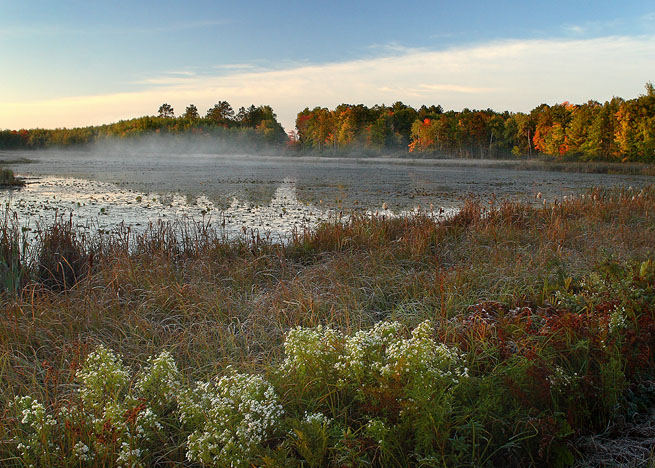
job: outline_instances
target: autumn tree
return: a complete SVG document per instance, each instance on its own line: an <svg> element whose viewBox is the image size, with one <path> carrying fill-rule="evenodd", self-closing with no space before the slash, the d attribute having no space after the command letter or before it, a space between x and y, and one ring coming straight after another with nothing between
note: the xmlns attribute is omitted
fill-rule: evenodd
<svg viewBox="0 0 655 468"><path fill-rule="evenodd" d="M590 101L580 106L577 106L572 112L572 116L569 124L566 130L567 153L571 155L582 155L585 143L587 141L589 129L596 113L600 107L599 103L594 101Z"/></svg>
<svg viewBox="0 0 655 468"><path fill-rule="evenodd" d="M584 160L603 159L610 159L612 155L617 154L617 147L615 141L615 132L618 126L618 123L616 115L623 101L621 98L614 98L610 101L606 101L598 110L595 114L587 133L587 137L585 142L582 146Z"/></svg>
<svg viewBox="0 0 655 468"><path fill-rule="evenodd" d="M431 119L427 117L421 121L417 119L412 126L411 135L411 141L409 145L409 152L421 152L436 151L437 134L437 125L435 125Z"/></svg>

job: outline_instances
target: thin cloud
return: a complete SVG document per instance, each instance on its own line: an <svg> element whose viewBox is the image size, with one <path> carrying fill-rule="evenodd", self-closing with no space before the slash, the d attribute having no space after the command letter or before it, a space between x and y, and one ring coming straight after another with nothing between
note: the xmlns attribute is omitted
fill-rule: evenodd
<svg viewBox="0 0 655 468"><path fill-rule="evenodd" d="M177 75L189 77L191 76L195 76L196 74L195 72L186 70L181 70L179 71L167 71L166 74L173 75Z"/></svg>
<svg viewBox="0 0 655 468"><path fill-rule="evenodd" d="M404 55L424 51L428 50L424 48L409 47L401 44L397 42L390 42L383 44L371 44L366 48L373 51L380 55L386 56L393 55Z"/></svg>
<svg viewBox="0 0 655 468"><path fill-rule="evenodd" d="M234 64L228 64L216 65L212 68L218 69L235 70L251 70L259 68L255 65L250 63L236 63Z"/></svg>
<svg viewBox="0 0 655 468"><path fill-rule="evenodd" d="M617 19L602 21L590 21L579 24L565 24L562 29L567 33L576 36L606 36L624 25L624 20L620 18L615 18Z"/></svg>
<svg viewBox="0 0 655 468"><path fill-rule="evenodd" d="M580 35L584 34L588 31L588 27L580 25L565 25L563 28L565 31L573 34Z"/></svg>
<svg viewBox="0 0 655 468"><path fill-rule="evenodd" d="M287 130L293 129L296 113L306 107L333 107L341 103L386 104L399 100L414 106L440 104L446 109L478 108L526 112L542 102L553 103L564 101L585 102L590 99L606 100L615 95L628 98L638 95L655 74L655 35L638 37L605 37L589 39L525 40L504 41L440 51L410 51L405 54L324 64L299 65L283 69L233 69L234 73L220 74L170 75L149 78L141 91L50 100L37 102L0 103L0 128L76 126L105 123L141 115L153 115L163 101L169 103L180 111L192 101L202 112L220 100L227 100L235 107L257 104L270 104Z"/></svg>
<svg viewBox="0 0 655 468"><path fill-rule="evenodd" d="M476 94L493 92L494 90L488 87L478 87L464 86L453 84L421 84L418 89L430 91L443 91L461 93L478 93Z"/></svg>

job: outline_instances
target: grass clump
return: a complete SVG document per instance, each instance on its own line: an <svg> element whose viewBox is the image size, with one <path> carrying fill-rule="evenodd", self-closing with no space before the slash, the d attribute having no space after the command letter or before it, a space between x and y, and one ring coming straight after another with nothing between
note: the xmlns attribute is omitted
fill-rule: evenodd
<svg viewBox="0 0 655 468"><path fill-rule="evenodd" d="M641 417L655 405L649 393L653 379L655 328L655 189L592 191L584 196L536 208L516 203L487 206L472 200L454 217L440 222L423 215L400 218L355 216L298 234L285 245L258 239L226 240L204 226L155 225L143 234L121 233L71 241L67 235L53 236L47 251L58 252L73 244L85 265L83 274L53 285L40 272L38 255L27 255L21 263L22 280L13 293L3 293L0 326L0 460L7 466L324 466L563 466L588 457L583 441ZM30 249L40 253L45 243L36 238Z"/></svg>
<svg viewBox="0 0 655 468"><path fill-rule="evenodd" d="M60 218L40 232L40 237L36 245L36 282L52 290L64 290L69 288L85 277L92 264L94 253L93 247L86 243L83 235L79 235L72 229L72 215L68 222Z"/></svg>
<svg viewBox="0 0 655 468"><path fill-rule="evenodd" d="M7 213L0 225L0 293L7 292L11 294L15 294L19 292L25 284L28 272L27 270L26 247L27 241L25 236L21 234L16 218Z"/></svg>

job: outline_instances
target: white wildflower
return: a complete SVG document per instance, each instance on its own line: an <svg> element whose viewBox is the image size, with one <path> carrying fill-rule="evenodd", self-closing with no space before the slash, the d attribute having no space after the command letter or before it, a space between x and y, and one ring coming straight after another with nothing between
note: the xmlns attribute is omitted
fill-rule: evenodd
<svg viewBox="0 0 655 468"><path fill-rule="evenodd" d="M260 376L235 373L212 382L196 385L196 392L187 392L180 396L181 421L198 426L189 436L187 442L187 458L191 461L222 467L250 466L256 448L267 439L280 423L283 411L273 387Z"/></svg>

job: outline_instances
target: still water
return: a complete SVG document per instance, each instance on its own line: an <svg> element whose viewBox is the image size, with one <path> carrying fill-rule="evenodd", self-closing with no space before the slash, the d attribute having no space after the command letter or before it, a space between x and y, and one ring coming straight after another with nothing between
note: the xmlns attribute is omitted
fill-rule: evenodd
<svg viewBox="0 0 655 468"><path fill-rule="evenodd" d="M30 162L8 164L14 171L27 179L28 185L22 189L0 190L0 202L17 217L21 226L33 227L46 224L55 216L72 216L76 227L112 231L122 224L137 229L155 221L195 220L213 224L231 235L253 230L284 238L293 230L314 226L322 220L356 211L394 215L417 211L452 213L468 197L478 197L484 200L520 200L532 203L541 203L579 194L591 187L631 186L637 188L653 182L653 178L643 176L527 171L475 166L471 162L358 160L318 158L265 157L242 155L167 154L149 151L129 152L44 151L0 153L0 160L27 158Z"/></svg>

